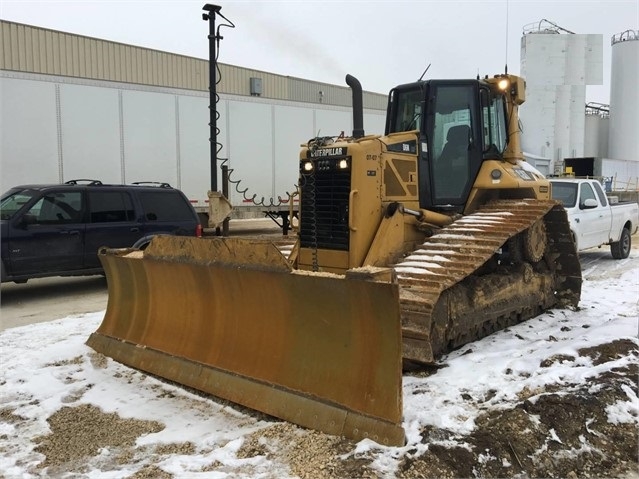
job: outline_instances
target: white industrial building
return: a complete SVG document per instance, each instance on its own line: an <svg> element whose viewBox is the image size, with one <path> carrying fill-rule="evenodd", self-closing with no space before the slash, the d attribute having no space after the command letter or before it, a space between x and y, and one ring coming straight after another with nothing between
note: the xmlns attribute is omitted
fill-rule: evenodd
<svg viewBox="0 0 639 479"><path fill-rule="evenodd" d="M560 174L570 172L579 176L588 175L605 177L614 188L621 189L637 189L639 178L639 87L639 35L632 30L613 36L611 43L612 53L610 105L586 103L586 86L603 84L603 35L572 33L547 20L525 26L521 42L521 71L526 80L526 100L520 111L523 130L522 145L528 159L546 174Z"/></svg>
<svg viewBox="0 0 639 479"><path fill-rule="evenodd" d="M210 170L208 60L200 59L6 21L0 21L0 132L0 175L2 191L21 183L56 183L84 177L110 183L130 183L140 181L166 182L184 191L198 210L206 211L211 180ZM351 88L290 77L220 63L218 94L220 160L227 157L233 180L242 182L228 192L233 205L277 206L294 191L298 178L300 144L317 135L336 136L343 132L349 136L353 128ZM364 91L364 127L368 133L384 133L387 96Z"/></svg>
<svg viewBox="0 0 639 479"><path fill-rule="evenodd" d="M206 209L210 179L208 61L114 42L0 20L0 179L2 192L17 184L59 182L86 177L116 184L143 181L166 182L183 190L198 209ZM613 38L611 105L591 106L584 111L586 85L602 84L602 35L574 35L545 20L523 31L520 69L527 83L526 101L521 109L524 153L546 175L564 170L567 158L590 157L604 161L602 175L638 179L638 91L639 45L637 32L628 31ZM268 206L287 198L297 181L299 145L314 136L348 134L353 130L350 88L227 65L220 64L218 140L221 158L228 158L233 178L242 182L229 193L234 206L257 203ZM384 133L387 95L364 91L364 127L367 133Z"/></svg>

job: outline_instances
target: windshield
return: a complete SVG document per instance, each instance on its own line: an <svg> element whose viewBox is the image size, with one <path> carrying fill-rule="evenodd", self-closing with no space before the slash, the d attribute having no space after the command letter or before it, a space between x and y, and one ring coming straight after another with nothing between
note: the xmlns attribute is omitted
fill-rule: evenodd
<svg viewBox="0 0 639 479"><path fill-rule="evenodd" d="M556 182L552 181L551 184L552 194L552 198L556 200L561 202L566 208L570 208L575 206L577 198L577 183Z"/></svg>
<svg viewBox="0 0 639 479"><path fill-rule="evenodd" d="M0 216L2 220L9 220L27 203L35 196L37 195L37 192L30 190L9 190L2 196L0 207Z"/></svg>

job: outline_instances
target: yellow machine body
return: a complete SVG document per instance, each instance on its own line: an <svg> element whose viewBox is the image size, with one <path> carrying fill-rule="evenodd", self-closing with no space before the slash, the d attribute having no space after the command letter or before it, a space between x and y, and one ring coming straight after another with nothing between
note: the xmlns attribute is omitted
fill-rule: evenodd
<svg viewBox="0 0 639 479"><path fill-rule="evenodd" d="M299 160L300 219L295 248L285 256L269 241L216 238L157 237L145 251L103 249L100 254L109 286L109 301L103 324L88 340L89 346L121 362L303 426L356 439L367 437L384 444L402 445L402 365L432 363L448 351L551 308L578 305L582 275L565 210L550 198L550 182L524 162L519 141L517 110L525 92L522 78L503 75L485 80L430 81L400 86L391 92L385 135L365 135L361 126L361 86L350 76L346 78L353 91L355 129L351 138L315 138L302 148ZM455 135L461 139L461 153L446 155Z"/></svg>

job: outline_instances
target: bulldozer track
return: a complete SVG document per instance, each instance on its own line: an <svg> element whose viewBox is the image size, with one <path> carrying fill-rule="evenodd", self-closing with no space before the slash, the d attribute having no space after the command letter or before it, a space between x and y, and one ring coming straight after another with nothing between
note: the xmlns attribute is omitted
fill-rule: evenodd
<svg viewBox="0 0 639 479"><path fill-rule="evenodd" d="M554 305L577 306L581 285L580 265L570 234L565 211L556 202L548 200L497 200L439 230L418 248L394 266L400 288L400 306L405 360L423 363L431 363L448 351L515 323L525 320ZM499 253L508 240L530 228L541 220L545 228L548 243L542 258L537 264L524 262L516 266L509 265L509 270L503 267L493 287L495 275L479 275L478 271ZM505 294L512 284L518 284L522 294ZM457 304L467 303L466 311L456 314ZM540 227L534 227L534 236L539 236ZM483 297L478 299L477 291L483 289Z"/></svg>

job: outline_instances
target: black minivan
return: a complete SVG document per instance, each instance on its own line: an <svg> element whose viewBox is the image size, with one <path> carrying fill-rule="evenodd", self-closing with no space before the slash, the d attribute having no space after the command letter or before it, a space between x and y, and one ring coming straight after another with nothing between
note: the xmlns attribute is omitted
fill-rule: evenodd
<svg viewBox="0 0 639 479"><path fill-rule="evenodd" d="M27 185L14 187L2 195L0 207L1 221L1 282L23 283L32 278L99 274L103 271L96 253L101 246L117 248L124 247L145 248L154 236L160 234L202 236L202 228L195 210L182 192L165 183L137 183L130 185L108 185L95 180L73 180L59 185Z"/></svg>

